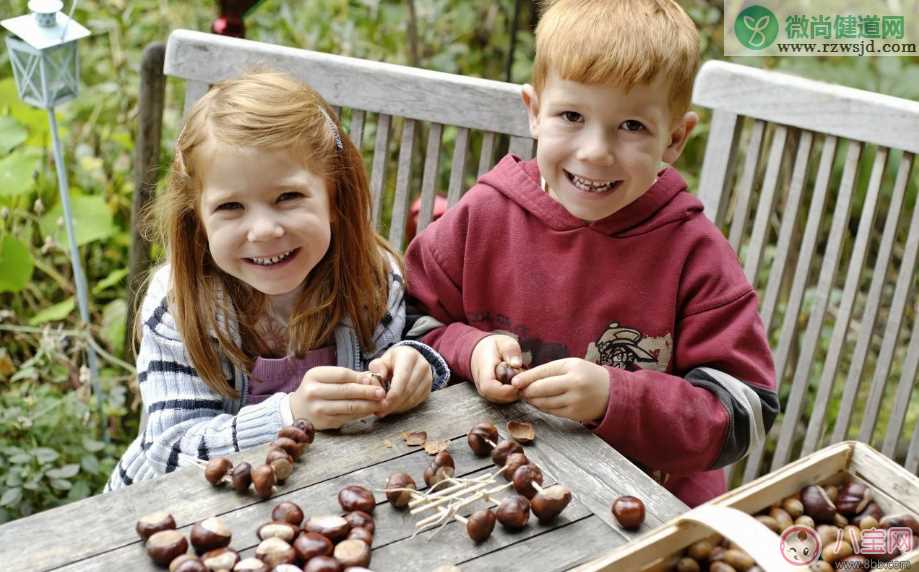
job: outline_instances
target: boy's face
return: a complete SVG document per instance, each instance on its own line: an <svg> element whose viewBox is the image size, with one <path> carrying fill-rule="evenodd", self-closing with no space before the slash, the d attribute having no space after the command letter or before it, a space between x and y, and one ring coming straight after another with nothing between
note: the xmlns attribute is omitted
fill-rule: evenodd
<svg viewBox="0 0 919 572"><path fill-rule="evenodd" d="M531 133L538 140L537 161L550 195L573 215L585 221L600 220L618 211L638 198L654 184L661 161L671 163L677 159L697 118L693 112L675 119L671 116L668 83L660 77L649 84L636 86L629 91L607 84L587 84L562 79L553 72L549 75L541 93L537 95L531 86L524 86L523 99L529 113Z"/></svg>

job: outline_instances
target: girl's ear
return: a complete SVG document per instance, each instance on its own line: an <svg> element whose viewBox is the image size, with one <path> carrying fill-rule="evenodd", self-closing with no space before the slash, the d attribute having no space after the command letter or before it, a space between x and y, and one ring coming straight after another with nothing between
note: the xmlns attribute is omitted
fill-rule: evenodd
<svg viewBox="0 0 919 572"><path fill-rule="evenodd" d="M538 95L532 85L526 83L522 89L521 96L523 103L527 109L531 134L534 139L538 138L539 118L539 102Z"/></svg>
<svg viewBox="0 0 919 572"><path fill-rule="evenodd" d="M690 111L685 113L682 117L671 130L669 143L663 154L662 160L669 164L673 164L680 156L685 146L692 131L699 122L698 115L694 112Z"/></svg>

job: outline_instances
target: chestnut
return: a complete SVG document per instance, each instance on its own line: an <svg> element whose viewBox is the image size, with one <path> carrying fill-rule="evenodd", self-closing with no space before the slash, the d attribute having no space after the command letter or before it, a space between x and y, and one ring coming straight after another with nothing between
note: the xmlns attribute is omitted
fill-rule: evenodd
<svg viewBox="0 0 919 572"><path fill-rule="evenodd" d="M830 564L822 560L818 560L812 563L811 563L808 569L811 572L834 572L834 567Z"/></svg>
<svg viewBox="0 0 919 572"><path fill-rule="evenodd" d="M884 516L879 521L879 528L886 529L893 527L898 527L909 528L914 535L919 535L919 521L914 515L906 513L901 514Z"/></svg>
<svg viewBox="0 0 919 572"><path fill-rule="evenodd" d="M296 461L302 454L305 447L305 443L300 443L287 437L280 437L271 443L271 447L276 447L284 450Z"/></svg>
<svg viewBox="0 0 919 572"><path fill-rule="evenodd" d="M375 525L373 517L369 514L363 511L353 511L347 513L343 516L352 528L359 527L367 529L372 534L375 530Z"/></svg>
<svg viewBox="0 0 919 572"><path fill-rule="evenodd" d="M521 466L528 464L529 460L524 453L513 453L507 457L504 465L500 471L501 475L507 480L509 481L513 479L514 472Z"/></svg>
<svg viewBox="0 0 919 572"><path fill-rule="evenodd" d="M279 564L271 568L271 572L302 572L302 568L295 564Z"/></svg>
<svg viewBox="0 0 919 572"><path fill-rule="evenodd" d="M873 517L869 515L864 517L859 521L857 526L862 530L866 530L876 528L878 528L879 522Z"/></svg>
<svg viewBox="0 0 919 572"><path fill-rule="evenodd" d="M810 517L803 514L796 519L795 518L794 525L806 526L813 529L816 529L816 524L814 520Z"/></svg>
<svg viewBox="0 0 919 572"><path fill-rule="evenodd" d="M298 527L287 522L273 522L264 524L257 529L257 537L261 540L265 540L269 538L279 538L289 543L293 542L299 531Z"/></svg>
<svg viewBox="0 0 919 572"><path fill-rule="evenodd" d="M480 543L487 539L493 531L496 521L496 516L494 512L487 509L475 512L466 519L466 530L469 537L476 543Z"/></svg>
<svg viewBox="0 0 919 572"><path fill-rule="evenodd" d="M288 459L279 458L271 462L270 465L275 475L275 479L277 483L283 483L293 473L293 465Z"/></svg>
<svg viewBox="0 0 919 572"><path fill-rule="evenodd" d="M824 488L818 485L810 485L801 490L801 501L804 507L804 512L813 518L817 523L833 523L835 519L836 507Z"/></svg>
<svg viewBox="0 0 919 572"><path fill-rule="evenodd" d="M308 561L314 557L322 555L329 556L333 553L333 543L325 536L315 532L305 532L298 536L294 541L293 546L299 557L303 562Z"/></svg>
<svg viewBox="0 0 919 572"><path fill-rule="evenodd" d="M547 524L553 521L567 506L570 502L572 498L571 492L568 488L561 485L554 485L544 489L533 497L530 501L532 510L541 524Z"/></svg>
<svg viewBox="0 0 919 572"><path fill-rule="evenodd" d="M802 502L795 496L791 496L783 499L781 506L789 515L792 519L796 519L804 514L804 507Z"/></svg>
<svg viewBox="0 0 919 572"><path fill-rule="evenodd" d="M871 517L879 522L883 515L880 506L874 501L868 503L868 504L862 512L851 518L851 523L857 526L861 526L862 520L867 517Z"/></svg>
<svg viewBox="0 0 919 572"><path fill-rule="evenodd" d="M690 557L698 561L708 560L714 547L710 541L706 540L701 540L689 546L687 553Z"/></svg>
<svg viewBox="0 0 919 572"><path fill-rule="evenodd" d="M747 571L752 568L756 564L752 557L743 550L731 548L725 551L723 557L723 562L731 566L733 569L741 571Z"/></svg>
<svg viewBox="0 0 919 572"><path fill-rule="evenodd" d="M772 507L768 515L775 520L781 532L783 532L788 528L794 524L792 517L784 509L777 507Z"/></svg>
<svg viewBox="0 0 919 572"><path fill-rule="evenodd" d="M275 566L281 564L293 564L297 558L297 553L291 545L279 538L269 538L264 540L256 547L255 556L270 566Z"/></svg>
<svg viewBox="0 0 919 572"><path fill-rule="evenodd" d="M231 543L232 533L225 525L222 520L216 517L212 517L193 525L190 532L190 541L196 552L199 555L209 551L228 546Z"/></svg>
<svg viewBox="0 0 919 572"><path fill-rule="evenodd" d="M348 534L350 527L349 523L342 517L335 515L323 515L308 518L304 523L303 527L306 532L315 532L325 536L334 543L344 539Z"/></svg>
<svg viewBox="0 0 919 572"><path fill-rule="evenodd" d="M782 529L777 520L771 516L765 515L758 515L754 518L777 534L782 534Z"/></svg>
<svg viewBox="0 0 919 572"><path fill-rule="evenodd" d="M257 495L263 499L271 496L276 480L274 471L270 465L261 465L252 469L251 476L254 488Z"/></svg>
<svg viewBox="0 0 919 572"><path fill-rule="evenodd" d="M208 570L230 570L239 562L240 558L238 554L235 550L228 548L219 548L214 550L209 551L201 556L201 561Z"/></svg>
<svg viewBox="0 0 919 572"><path fill-rule="evenodd" d="M342 572L343 568L340 562L331 556L316 556L307 562L304 568L304 572Z"/></svg>
<svg viewBox="0 0 919 572"><path fill-rule="evenodd" d="M304 514L300 506L295 503L288 501L283 501L277 505L272 509L271 518L275 521L282 522L286 522L295 526L295 527L299 527L304 517Z"/></svg>
<svg viewBox="0 0 919 572"><path fill-rule="evenodd" d="M736 572L736 569L726 563L722 561L715 561L710 564L709 568L709 572Z"/></svg>
<svg viewBox="0 0 919 572"><path fill-rule="evenodd" d="M394 508L401 509L406 508L413 497L411 492L407 490L396 490L399 489L408 489L417 490L416 484L412 477L405 473L395 473L389 477L386 486L386 497Z"/></svg>
<svg viewBox="0 0 919 572"><path fill-rule="evenodd" d="M834 563L853 554L853 549L847 540L842 540L838 542L832 542L824 546L821 556L825 562Z"/></svg>
<svg viewBox="0 0 919 572"><path fill-rule="evenodd" d="M154 562L162 566L168 566L173 559L186 552L188 548L188 542L184 536L179 531L170 529L154 533L146 541L145 547L148 554Z"/></svg>
<svg viewBox="0 0 919 572"><path fill-rule="evenodd" d="M517 468L514 474L512 480L514 488L516 492L528 498L533 498L538 492L536 486L543 484L543 475L541 470L536 464L527 464Z"/></svg>
<svg viewBox="0 0 919 572"><path fill-rule="evenodd" d="M497 446L492 450L491 457L492 460L495 465L500 467L504 465L508 456L515 453L523 453L523 449L517 442L509 440L504 440L497 444Z"/></svg>
<svg viewBox="0 0 919 572"><path fill-rule="evenodd" d="M182 554L169 563L169 572L209 572L209 570L205 564L198 558L189 554Z"/></svg>
<svg viewBox="0 0 919 572"><path fill-rule="evenodd" d="M225 475L232 469L232 463L227 457L219 457L209 460L207 463L204 471L205 477L212 485L216 486L222 483Z"/></svg>
<svg viewBox="0 0 919 572"><path fill-rule="evenodd" d="M292 426L299 429L305 433L306 438L305 444L310 444L313 442L315 435L315 430L313 425L310 421L303 419L297 419Z"/></svg>
<svg viewBox="0 0 919 572"><path fill-rule="evenodd" d="M645 517L645 508L643 502L639 499L633 496L626 495L618 497L613 503L611 509L613 515L622 527L628 530L637 530L643 522Z"/></svg>
<svg viewBox="0 0 919 572"><path fill-rule="evenodd" d="M510 384L514 376L523 371L523 368L517 368L504 361L500 361L495 368L495 376L498 381L503 384Z"/></svg>
<svg viewBox="0 0 919 572"><path fill-rule="evenodd" d="M247 493L252 482L251 470L252 468L250 463L246 462L241 462L233 468L230 473L231 483L234 490L238 493L242 494Z"/></svg>
<svg viewBox="0 0 919 572"><path fill-rule="evenodd" d="M448 466L455 469L455 463L452 457L449 452L444 450L437 453L433 459L433 463L442 466Z"/></svg>
<svg viewBox="0 0 919 572"><path fill-rule="evenodd" d="M872 499L872 491L865 485L858 482L849 482L840 488L835 504L840 513L847 516L853 516L861 513Z"/></svg>
<svg viewBox="0 0 919 572"><path fill-rule="evenodd" d="M308 437L306 433L301 429L294 426L286 426L281 428L277 435L278 438L285 437L293 440L298 443L307 443Z"/></svg>
<svg viewBox="0 0 919 572"><path fill-rule="evenodd" d="M480 456L486 456L490 454L494 448L499 438L498 430L492 423L480 423L467 433L467 443L475 455Z"/></svg>
<svg viewBox="0 0 919 572"><path fill-rule="evenodd" d="M342 509L347 512L358 511L362 511L366 513L373 513L376 503L372 492L368 489L359 485L350 485L341 489L338 494L338 501Z"/></svg>
<svg viewBox="0 0 919 572"><path fill-rule="evenodd" d="M455 469L455 465L451 455L446 451L440 451L434 458L430 466L425 469L423 476L426 483L430 488L440 482L453 477Z"/></svg>
<svg viewBox="0 0 919 572"><path fill-rule="evenodd" d="M527 498L520 495L514 495L503 498L496 512L497 520L506 528L510 530L519 530L526 526L529 519L530 511L530 504Z"/></svg>
<svg viewBox="0 0 919 572"><path fill-rule="evenodd" d="M531 444L535 439L535 430L532 423L512 420L507 422L506 426L509 434L514 440L523 445Z"/></svg>
<svg viewBox="0 0 919 572"><path fill-rule="evenodd" d="M701 572L701 568L699 564L695 559L688 557L681 557L677 563L675 568L676 572Z"/></svg>
<svg viewBox="0 0 919 572"><path fill-rule="evenodd" d="M271 568L269 565L258 559L253 557L249 557L238 562L233 568L233 572L271 572Z"/></svg>
<svg viewBox="0 0 919 572"><path fill-rule="evenodd" d="M369 544L359 540L343 540L335 546L333 554L334 558L339 561L342 566L366 566L370 563L371 551Z"/></svg>
<svg viewBox="0 0 919 572"><path fill-rule="evenodd" d="M278 447L270 447L266 455L265 464L269 465L276 460L280 459L284 459L293 464L293 458L285 450Z"/></svg>
<svg viewBox="0 0 919 572"><path fill-rule="evenodd" d="M373 533L370 529L362 527L356 527L352 526L348 534L346 539L351 540L359 540L365 542L368 546L372 546L373 542Z"/></svg>
<svg viewBox="0 0 919 572"><path fill-rule="evenodd" d="M135 528L137 533L141 539L145 541L151 536L157 532L176 528L176 523L173 516L169 513L165 511L160 511L143 516L138 521Z"/></svg>

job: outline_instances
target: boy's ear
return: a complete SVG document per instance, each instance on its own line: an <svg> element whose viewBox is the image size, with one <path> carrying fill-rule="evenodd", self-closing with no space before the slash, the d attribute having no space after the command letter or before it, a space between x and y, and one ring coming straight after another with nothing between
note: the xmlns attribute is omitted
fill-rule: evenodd
<svg viewBox="0 0 919 572"><path fill-rule="evenodd" d="M539 103L538 96L531 84L524 84L522 89L521 96L523 103L527 109L531 134L534 139L538 138L539 116Z"/></svg>
<svg viewBox="0 0 919 572"><path fill-rule="evenodd" d="M692 131L699 122L698 115L694 112L688 111L683 116L671 130L669 143L663 154L662 160L668 164L672 164L679 158Z"/></svg>

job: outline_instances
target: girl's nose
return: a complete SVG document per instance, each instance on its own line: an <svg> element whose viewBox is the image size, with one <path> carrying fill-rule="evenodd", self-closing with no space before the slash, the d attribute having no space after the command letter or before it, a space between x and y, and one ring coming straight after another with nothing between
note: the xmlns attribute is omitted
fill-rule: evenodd
<svg viewBox="0 0 919 572"><path fill-rule="evenodd" d="M247 240L251 242L259 242L279 238L284 235L284 228L273 217L263 216L259 216L254 219L247 233Z"/></svg>

